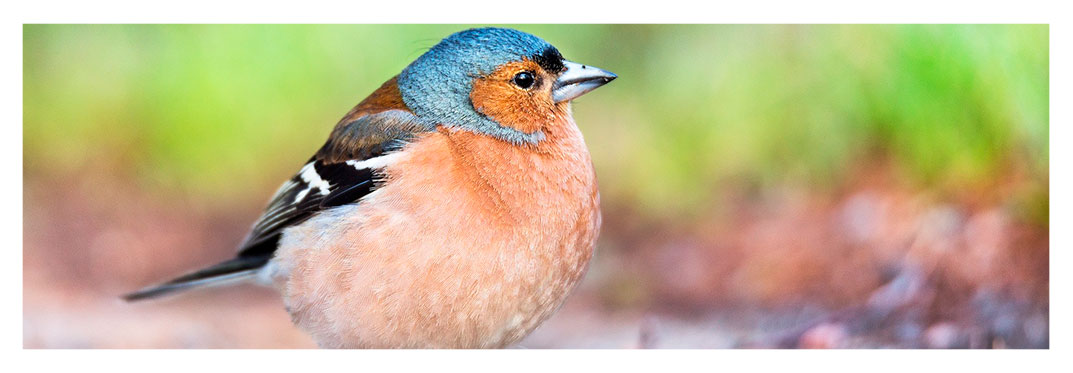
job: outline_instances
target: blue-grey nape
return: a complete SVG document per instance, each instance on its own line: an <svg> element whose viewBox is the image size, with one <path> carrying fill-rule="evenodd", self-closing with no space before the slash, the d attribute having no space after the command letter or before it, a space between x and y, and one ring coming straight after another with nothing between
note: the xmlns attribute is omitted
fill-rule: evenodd
<svg viewBox="0 0 1073 373"><path fill-rule="evenodd" d="M404 102L419 117L447 125L461 127L517 144L538 142L544 138L543 132L525 133L516 129L504 126L475 111L470 99L473 79L494 72L498 66L527 58L537 58L542 66L548 65L553 68L556 63L561 67L562 57L554 46L533 35L512 29L498 28L478 28L458 32L449 36L433 47L403 70L398 79L398 86Z"/></svg>

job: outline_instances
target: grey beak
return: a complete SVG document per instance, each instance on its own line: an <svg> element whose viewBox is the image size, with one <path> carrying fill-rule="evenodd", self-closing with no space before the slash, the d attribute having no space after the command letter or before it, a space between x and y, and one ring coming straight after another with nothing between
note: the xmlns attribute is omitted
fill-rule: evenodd
<svg viewBox="0 0 1073 373"><path fill-rule="evenodd" d="M591 66L584 65L569 61L562 61L567 70L563 72L556 81L553 87L552 98L557 103L572 100L605 84L617 78L617 75L608 71Z"/></svg>

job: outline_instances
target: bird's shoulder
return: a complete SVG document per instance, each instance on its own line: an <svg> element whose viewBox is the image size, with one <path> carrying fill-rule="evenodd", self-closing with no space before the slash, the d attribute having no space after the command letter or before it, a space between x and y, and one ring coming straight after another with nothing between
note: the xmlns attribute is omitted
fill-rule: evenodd
<svg viewBox="0 0 1073 373"><path fill-rule="evenodd" d="M277 247L280 235L284 229L301 223L321 211L329 208L357 202L375 189L380 181L380 170L394 161L398 151L418 134L434 130L435 126L420 119L404 104L398 89L396 78L392 78L357 105L340 120L325 143L299 170L296 174L279 188L239 248L239 256L269 259Z"/></svg>

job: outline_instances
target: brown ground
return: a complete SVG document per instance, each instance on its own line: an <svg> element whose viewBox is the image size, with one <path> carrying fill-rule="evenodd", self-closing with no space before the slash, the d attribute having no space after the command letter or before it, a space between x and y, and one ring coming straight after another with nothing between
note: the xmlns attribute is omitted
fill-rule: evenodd
<svg viewBox="0 0 1073 373"><path fill-rule="evenodd" d="M1021 194L1015 182L980 195L941 197L899 186L882 172L857 178L834 193L810 193L791 188L746 192L730 188L715 197L711 214L656 222L628 208L604 203L605 223L596 258L584 282L559 313L520 345L527 348L905 347L987 347L1048 348L1048 232L1044 223L1030 223L1012 201ZM313 348L311 340L292 326L274 291L250 286L217 289L153 302L126 304L117 299L119 294L229 256L260 206L211 206L202 201L151 195L110 178L59 179L29 174L24 184L24 347L29 348Z"/></svg>

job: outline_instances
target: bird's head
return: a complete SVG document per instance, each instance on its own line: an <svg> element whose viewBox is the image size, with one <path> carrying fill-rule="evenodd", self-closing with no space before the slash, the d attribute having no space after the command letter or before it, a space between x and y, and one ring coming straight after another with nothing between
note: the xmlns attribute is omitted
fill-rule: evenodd
<svg viewBox="0 0 1073 373"><path fill-rule="evenodd" d="M571 100L615 79L617 75L601 69L565 60L556 48L538 37L516 30L500 28L477 28L463 31L450 35L405 68L398 77L398 88L404 102L416 115L424 119L449 126L455 126L519 144L538 142L544 138L543 128L565 114Z"/></svg>

